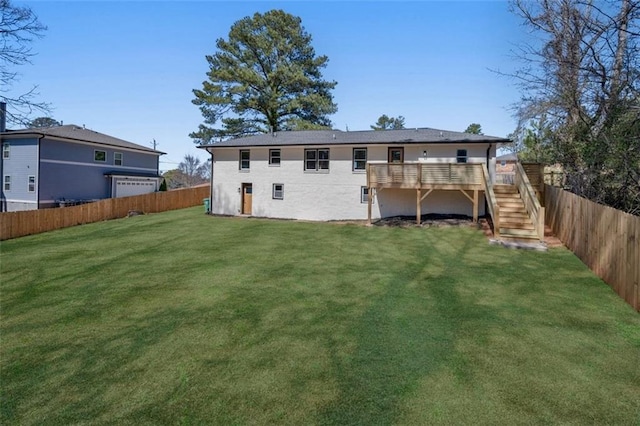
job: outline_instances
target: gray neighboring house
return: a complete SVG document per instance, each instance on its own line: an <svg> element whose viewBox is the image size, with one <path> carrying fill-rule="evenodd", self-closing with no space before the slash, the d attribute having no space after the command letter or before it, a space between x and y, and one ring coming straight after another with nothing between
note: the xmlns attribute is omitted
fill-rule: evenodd
<svg viewBox="0 0 640 426"><path fill-rule="evenodd" d="M159 158L162 152L75 125L65 125L53 127L1 131L2 151L0 158L0 173L2 180L0 191L0 211L11 211L32 210L51 207L70 202L81 202L145 194L157 191L162 178L159 174Z"/></svg>

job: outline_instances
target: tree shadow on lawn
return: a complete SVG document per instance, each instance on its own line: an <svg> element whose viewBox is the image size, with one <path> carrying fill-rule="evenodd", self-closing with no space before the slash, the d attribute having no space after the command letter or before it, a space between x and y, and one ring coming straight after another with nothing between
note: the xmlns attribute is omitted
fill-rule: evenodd
<svg viewBox="0 0 640 426"><path fill-rule="evenodd" d="M5 352L3 371L3 394L12 396L3 398L1 419L8 424L20 421L27 423L69 424L87 421L97 421L101 416L124 412L127 406L136 405L130 398L162 391L161 386L143 381L159 377L148 372L154 367L148 364L145 359L162 364L162 355L154 353L177 328L187 313L180 309L166 309L141 317L131 318L127 325L119 324L109 328L97 322L93 328L85 324L68 331L66 338L59 338L29 343L27 354L21 347L14 347L13 351ZM145 391L132 391L131 384L141 380ZM57 328L58 324L51 324L50 328ZM79 335L71 335L75 330Z"/></svg>
<svg viewBox="0 0 640 426"><path fill-rule="evenodd" d="M463 258L469 250L472 243L466 242L456 253L449 253L433 250L432 245L425 246L420 258L407 269L396 271L395 279L386 284L386 292L377 299L362 317L352 333L357 342L357 350L349 357L340 356L341 349L329 336L328 341L340 392L335 402L320 414L320 424L391 424L399 420L404 399L417 389L420 380L435 373L445 364L454 365L454 375L464 382L471 373L465 367L464 356L456 351L456 341L464 331L467 322L490 321L494 319L494 313L486 307L475 305L473 300L463 300L458 293L458 260ZM440 241L438 245L445 244L446 234L439 234ZM474 334L481 330L473 326Z"/></svg>

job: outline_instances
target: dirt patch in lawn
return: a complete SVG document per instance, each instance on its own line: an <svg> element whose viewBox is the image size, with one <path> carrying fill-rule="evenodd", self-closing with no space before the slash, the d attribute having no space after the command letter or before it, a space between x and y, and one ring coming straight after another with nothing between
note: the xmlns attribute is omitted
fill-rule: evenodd
<svg viewBox="0 0 640 426"><path fill-rule="evenodd" d="M475 227L478 225L473 222L471 217L463 215L441 214L427 214L421 216L421 221L420 225L416 225L416 216L397 216L380 219L374 222L373 221L373 226L393 227L441 227L464 226Z"/></svg>

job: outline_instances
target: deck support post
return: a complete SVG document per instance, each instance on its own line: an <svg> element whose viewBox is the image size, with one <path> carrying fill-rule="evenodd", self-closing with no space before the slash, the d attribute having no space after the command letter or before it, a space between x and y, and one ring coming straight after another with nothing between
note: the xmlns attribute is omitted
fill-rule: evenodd
<svg viewBox="0 0 640 426"><path fill-rule="evenodd" d="M368 215L367 224L370 225L372 224L372 204L373 194L372 187L368 186L368 198L367 213Z"/></svg>
<svg viewBox="0 0 640 426"><path fill-rule="evenodd" d="M460 189L460 192L466 197L473 203L473 221L477 223L478 217L478 205L479 193L478 189L473 189L473 197L467 193L467 191L463 189Z"/></svg>
<svg viewBox="0 0 640 426"><path fill-rule="evenodd" d="M419 225L421 224L421 201L422 199L421 188L418 188L417 191L416 211L416 224Z"/></svg>
<svg viewBox="0 0 640 426"><path fill-rule="evenodd" d="M478 202L479 198L478 191L477 189L474 189L473 198L473 222L478 222Z"/></svg>

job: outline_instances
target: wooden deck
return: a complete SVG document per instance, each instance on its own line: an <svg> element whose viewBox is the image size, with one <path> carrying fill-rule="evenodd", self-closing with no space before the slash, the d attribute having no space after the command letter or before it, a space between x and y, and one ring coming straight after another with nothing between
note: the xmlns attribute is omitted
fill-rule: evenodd
<svg viewBox="0 0 640 426"><path fill-rule="evenodd" d="M470 190L476 189L480 190L484 188L482 168L484 164L474 163L370 163L367 168L368 174L368 184L369 188L428 189L457 190L463 189Z"/></svg>
<svg viewBox="0 0 640 426"><path fill-rule="evenodd" d="M388 188L393 189L416 189L416 222L420 225L421 211L421 202L435 190L456 190L464 194L473 204L473 220L478 221L478 209L479 191L487 191L488 181L488 176L485 165L481 163L367 163L367 179L369 191L368 222L371 223L372 196L373 190L378 191Z"/></svg>

